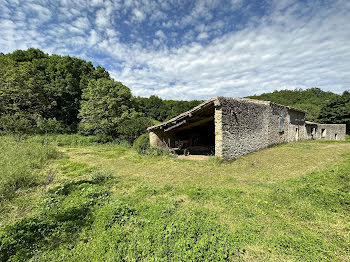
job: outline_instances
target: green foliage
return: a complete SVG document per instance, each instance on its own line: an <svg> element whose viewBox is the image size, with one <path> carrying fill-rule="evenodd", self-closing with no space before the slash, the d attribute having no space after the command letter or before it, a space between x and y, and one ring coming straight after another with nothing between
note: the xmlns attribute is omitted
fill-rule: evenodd
<svg viewBox="0 0 350 262"><path fill-rule="evenodd" d="M7 134L31 134L36 132L35 121L32 116L25 113L17 113L13 114L7 114L0 116L0 133Z"/></svg>
<svg viewBox="0 0 350 262"><path fill-rule="evenodd" d="M138 111L144 113L146 116L159 121L163 121L167 119L170 119L184 112L189 110L198 105L202 102L197 100L189 101L164 100L156 96L153 95L148 98L137 97L135 102L135 106Z"/></svg>
<svg viewBox="0 0 350 262"><path fill-rule="evenodd" d="M36 120L36 124L38 131L38 133L45 134L51 133L49 134L59 133L63 132L63 129L60 122L55 119L57 118L53 118L45 119L43 117L39 116Z"/></svg>
<svg viewBox="0 0 350 262"><path fill-rule="evenodd" d="M310 121L317 121L320 115L321 107L331 101L335 98L339 96L331 92L325 92L318 88L312 88L304 90L300 89L292 90L287 90L275 91L271 93L266 93L256 96L249 96L249 98L270 101L284 105L295 107L304 110L308 112L306 119Z"/></svg>
<svg viewBox="0 0 350 262"><path fill-rule="evenodd" d="M88 135L103 135L116 137L118 133L117 128L123 121L129 117L132 106L132 97L130 89L118 82L107 79L100 79L96 81L90 81L87 88L84 91L82 96L81 109L79 115L81 121L79 125L80 134Z"/></svg>
<svg viewBox="0 0 350 262"><path fill-rule="evenodd" d="M99 135L95 136L84 136L76 134L47 134L45 135L35 135L27 137L27 142L47 143L52 143L58 146L85 146L103 144L109 144L107 143L121 145L128 147L131 145L128 142L122 139L118 139L111 137Z"/></svg>
<svg viewBox="0 0 350 262"><path fill-rule="evenodd" d="M164 201L154 204L133 204L120 200L114 200L105 205L94 213L91 229L85 230L75 247L63 246L50 252L40 253L33 259L43 261L73 261L82 260L103 261L112 259L118 261L128 260L135 261L141 260L148 261L219 261L228 260L235 250L234 245L229 236L218 222L216 216L205 210L182 210L177 202L169 201Z"/></svg>
<svg viewBox="0 0 350 262"><path fill-rule="evenodd" d="M156 147L151 147L147 150L145 154L146 154L150 156L174 156L174 155L170 153L170 151L166 148L158 146L154 146Z"/></svg>
<svg viewBox="0 0 350 262"><path fill-rule="evenodd" d="M133 146L136 151L140 154L146 154L149 149L150 149L150 145L149 134L144 134L140 136L134 141L134 142Z"/></svg>
<svg viewBox="0 0 350 262"><path fill-rule="evenodd" d="M25 51L21 50L17 50L13 52L13 53L9 55L14 61L19 62L30 62L36 59L48 58L48 55L42 52L41 50L33 48L29 48L29 49Z"/></svg>
<svg viewBox="0 0 350 262"><path fill-rule="evenodd" d="M146 132L148 127L152 126L153 121L149 118L142 116L139 115L141 114L131 114L128 118L124 120L118 125L117 130L119 134L119 137L125 139L131 143L132 142L138 137Z"/></svg>
<svg viewBox="0 0 350 262"><path fill-rule="evenodd" d="M45 144L39 144L27 143L23 141L20 142L11 137L0 137L0 167L1 165L0 174L0 201L5 198L10 198L18 189L25 188L37 185L42 182L42 176L39 169L43 167L49 160L57 158L59 154L52 146Z"/></svg>
<svg viewBox="0 0 350 262"><path fill-rule="evenodd" d="M102 78L106 79L110 79L108 72L102 67L94 68L91 62L87 62L81 59L67 56L48 55L37 49L31 48L25 51L19 49L11 54L0 56L0 119L8 115L13 120L20 122L14 126L20 126L26 121L27 128L18 130L13 128L11 132L25 132L29 131L41 132L52 131L53 125L55 125L54 132L75 132L79 121L77 116L79 111L82 91L87 86L89 81ZM43 124L37 129L36 120L39 117L47 122L43 131ZM8 132L5 125L0 125L0 130ZM58 123L52 122L55 118Z"/></svg>
<svg viewBox="0 0 350 262"><path fill-rule="evenodd" d="M22 261L30 258L35 254L42 252L42 250L53 249L61 244L71 242L78 233L85 227L89 226L93 221L91 216L95 205L107 201L109 197L109 193L102 186L108 178L100 175L91 180L83 180L66 184L63 186L50 190L49 194L43 199L41 208L37 215L24 218L5 228L0 235L0 260Z"/></svg>
<svg viewBox="0 0 350 262"><path fill-rule="evenodd" d="M333 123L346 124L347 126L347 134L350 134L350 93L349 91L345 91L342 96L340 96L336 97L327 103L322 106L319 117L320 121L324 123Z"/></svg>

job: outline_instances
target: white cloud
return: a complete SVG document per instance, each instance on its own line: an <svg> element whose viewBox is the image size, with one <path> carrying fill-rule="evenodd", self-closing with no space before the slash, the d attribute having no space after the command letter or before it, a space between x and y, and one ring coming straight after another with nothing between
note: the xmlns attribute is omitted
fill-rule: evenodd
<svg viewBox="0 0 350 262"><path fill-rule="evenodd" d="M350 29L350 26L343 23L347 16L345 11L340 14L337 5L332 11L320 9L317 15L310 19L297 20L292 13L285 14L282 27L277 12L271 17L266 17L264 23L257 27L249 27L241 31L229 34L216 39L209 45L205 47L195 44L164 52L153 52L149 50L139 50L135 62L143 63L144 70L133 70L126 68L118 78L131 87L137 95L144 95L157 94L167 98L199 98L203 99L216 95L240 96L271 91L278 89L310 88L316 86L337 92L341 92L350 86L350 77L346 68L350 68L350 47L346 43L350 38L345 32ZM180 83L169 87L168 82L180 82ZM327 13L325 20L323 12ZM156 76L157 81L153 81Z"/></svg>
<svg viewBox="0 0 350 262"><path fill-rule="evenodd" d="M205 32L201 32L197 37L198 41L199 40L207 39L209 36L208 37L208 33Z"/></svg>
<svg viewBox="0 0 350 262"><path fill-rule="evenodd" d="M43 22L50 19L52 14L51 15L51 11L47 8L41 5L33 3L27 3L25 6L27 11L36 13L37 18L41 20Z"/></svg>
<svg viewBox="0 0 350 262"><path fill-rule="evenodd" d="M135 9L132 10L133 16L133 20L139 21L139 22L143 21L146 17L146 14L140 10L135 8Z"/></svg>
<svg viewBox="0 0 350 262"><path fill-rule="evenodd" d="M78 28L85 29L89 29L91 26L88 18L86 17L78 17L73 23L74 26Z"/></svg>
<svg viewBox="0 0 350 262"><path fill-rule="evenodd" d="M158 30L157 32L156 30L155 36L156 36L161 39L165 39L166 37L166 36L162 30Z"/></svg>
<svg viewBox="0 0 350 262"><path fill-rule="evenodd" d="M91 30L89 34L88 43L88 44L90 47L96 44L100 41L100 38L98 34L95 30Z"/></svg>
<svg viewBox="0 0 350 262"><path fill-rule="evenodd" d="M252 17L241 30L222 34L227 22L219 19L212 23L207 22L215 8L219 8L220 1L199 1L187 14L172 20L165 20L165 10L173 9L173 3L169 2L157 4L153 1L126 1L122 7L119 1L62 1L55 11L58 18L57 23L45 24L54 12L42 4L31 5L31 11L36 15L28 20L26 9L12 1L10 6L6 1L4 15L0 15L0 30L2 34L0 41L0 52L11 52L17 48L38 47L47 52L74 55L98 62L111 70L111 75L131 88L135 95L148 96L154 94L173 99L205 99L217 95L234 96L243 96L281 89L308 88L316 86L328 90L340 92L350 88L350 76L348 72L350 67L350 26L348 19L350 4L345 1L337 1L309 6L304 3L290 0L276 1L263 17ZM122 41L124 37L118 30L121 25L116 22L119 15L123 15L131 31L128 31L135 41L126 43ZM143 44L143 36L137 32L136 27L150 22L155 29L151 35L150 44ZM174 38L179 43L168 48L164 43ZM94 15L87 16L90 6L98 8ZM240 8L242 1L236 0L229 5ZM103 54L104 59L99 60L93 54ZM42 23L47 27L44 31L39 27ZM187 28L183 31L178 31L179 28ZM5 15L10 12L11 17Z"/></svg>
<svg viewBox="0 0 350 262"><path fill-rule="evenodd" d="M96 16L96 21L95 21L97 26L100 27L105 27L109 25L110 24L109 20L109 16L106 12L105 9L101 9L97 11Z"/></svg>

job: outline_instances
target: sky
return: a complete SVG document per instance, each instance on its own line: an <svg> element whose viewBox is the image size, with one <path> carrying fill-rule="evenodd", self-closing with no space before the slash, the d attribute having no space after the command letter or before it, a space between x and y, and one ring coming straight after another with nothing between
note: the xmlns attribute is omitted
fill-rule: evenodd
<svg viewBox="0 0 350 262"><path fill-rule="evenodd" d="M241 97L279 90L319 87L324 90L339 93L350 89L350 0L230 0L225 1L211 0L188 1L182 0L157 1L145 0L21 0L0 0L0 53L10 53L17 49L38 48L49 54L55 54L75 56L105 67L114 79L121 82L130 88L134 95L146 97L154 95L167 99L183 100L196 99L206 99L217 96Z"/></svg>

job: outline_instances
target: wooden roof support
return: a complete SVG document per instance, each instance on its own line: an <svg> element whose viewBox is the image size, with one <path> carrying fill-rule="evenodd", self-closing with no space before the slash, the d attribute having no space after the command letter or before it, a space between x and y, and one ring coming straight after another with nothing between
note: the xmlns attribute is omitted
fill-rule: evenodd
<svg viewBox="0 0 350 262"><path fill-rule="evenodd" d="M214 120L214 116L209 116L211 117L208 117L198 121L190 123L177 129L178 131L190 128L197 126L198 126L207 122L213 121Z"/></svg>

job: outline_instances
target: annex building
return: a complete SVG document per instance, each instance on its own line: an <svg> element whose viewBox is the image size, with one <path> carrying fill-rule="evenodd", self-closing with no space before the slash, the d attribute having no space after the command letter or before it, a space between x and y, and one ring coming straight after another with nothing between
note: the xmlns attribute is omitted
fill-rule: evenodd
<svg viewBox="0 0 350 262"><path fill-rule="evenodd" d="M227 160L234 159L242 155L256 151L276 144L301 140L312 139L339 140L345 140L346 124L321 124L305 121L306 112L298 109L277 104L272 102L241 98L214 97L208 100L188 111L166 122L148 128L151 146L158 146L167 147L173 152L179 154L185 154L214 155Z"/></svg>

